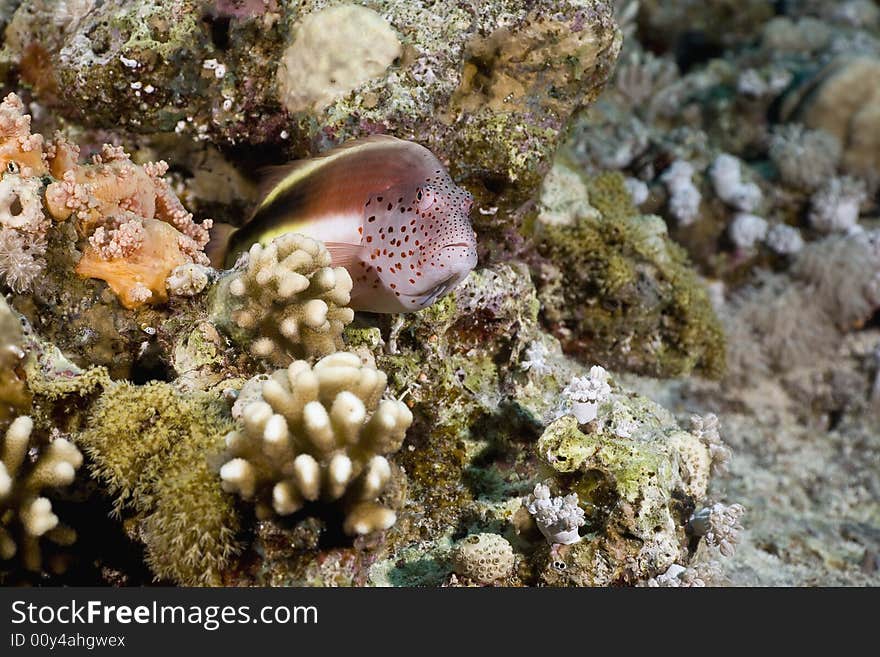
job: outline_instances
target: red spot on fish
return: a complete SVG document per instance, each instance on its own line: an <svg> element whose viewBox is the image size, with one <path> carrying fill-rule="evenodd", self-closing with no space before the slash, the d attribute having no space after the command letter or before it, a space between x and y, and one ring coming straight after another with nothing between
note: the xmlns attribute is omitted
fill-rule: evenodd
<svg viewBox="0 0 880 657"><path fill-rule="evenodd" d="M373 239L373 237L371 236L367 236L366 238L366 242L369 243L371 243Z"/></svg>

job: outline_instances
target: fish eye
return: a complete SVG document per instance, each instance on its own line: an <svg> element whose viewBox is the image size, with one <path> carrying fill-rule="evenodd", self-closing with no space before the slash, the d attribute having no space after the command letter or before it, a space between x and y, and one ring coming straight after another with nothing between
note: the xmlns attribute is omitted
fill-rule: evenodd
<svg viewBox="0 0 880 657"><path fill-rule="evenodd" d="M8 173L12 174L16 174L20 172L20 168L17 162L10 160L7 164L6 168Z"/></svg>

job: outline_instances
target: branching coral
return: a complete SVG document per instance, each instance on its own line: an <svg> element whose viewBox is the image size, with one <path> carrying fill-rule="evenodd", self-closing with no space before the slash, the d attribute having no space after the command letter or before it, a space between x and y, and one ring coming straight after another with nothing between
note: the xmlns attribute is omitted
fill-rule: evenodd
<svg viewBox="0 0 880 657"><path fill-rule="evenodd" d="M797 254L803 249L805 243L800 231L795 227L784 224L774 224L769 229L765 238L766 245L770 250L779 255L786 256Z"/></svg>
<svg viewBox="0 0 880 657"><path fill-rule="evenodd" d="M875 231L858 231L845 235L831 235L808 245L798 254L786 275L759 272L751 284L736 294L724 312L725 326L730 335L728 357L731 372L739 377L750 377L752 373L773 369L784 371L813 362L817 357L830 356L839 344L841 333L863 326L880 307L880 235Z"/></svg>
<svg viewBox="0 0 880 657"><path fill-rule="evenodd" d="M699 190L693 182L692 178L695 172L693 165L684 160L677 160L662 174L661 179L667 187L669 192L669 211L681 225L687 226L698 219L701 200L701 195Z"/></svg>
<svg viewBox="0 0 880 657"><path fill-rule="evenodd" d="M765 239L768 229L768 223L764 218L745 212L740 212L735 215L728 229L728 234L730 239L737 248L748 250L754 248L757 244Z"/></svg>
<svg viewBox="0 0 880 657"><path fill-rule="evenodd" d="M268 359L277 364L285 364L293 357L312 357L326 355L342 347L341 336L344 327L352 321L354 314L348 307L353 281L343 267L331 268L331 255L321 243L301 235L289 233L273 240L267 247L256 243L249 251L246 262L224 277L217 285L212 304L214 321L224 328L240 343L247 344L254 355Z"/></svg>
<svg viewBox="0 0 880 657"><path fill-rule="evenodd" d="M108 383L89 416L88 426L75 437L90 458L92 474L116 497L115 510L119 515L127 508L135 512L148 563L158 577L187 585L219 584L221 575L237 551L236 535L240 524L232 498L224 493L208 460L223 450L223 437L233 426L222 401L206 393L180 391L170 384L156 383L140 386L124 383Z"/></svg>
<svg viewBox="0 0 880 657"><path fill-rule="evenodd" d="M73 444L59 437L42 448L37 448L31 441L33 422L28 416L20 416L12 422L0 444L0 560L10 560L18 554L27 569L37 571L42 566L39 540L43 537L60 545L69 545L76 540L75 530L60 524L58 517L53 513L51 501L43 495L45 489L57 488L69 485L73 481L76 471L82 464L82 456ZM31 449L38 449L36 459L28 454Z"/></svg>
<svg viewBox="0 0 880 657"><path fill-rule="evenodd" d="M226 462L219 471L224 488L256 503L259 516L288 515L301 509L309 501L341 502L345 512L344 531L353 536L390 528L396 521L396 513L377 501L392 478L392 467L384 455L399 450L413 416L403 402L381 399L386 387L386 375L371 365L364 365L355 354L340 352L323 358L312 367L306 361L296 361L286 369L276 371L262 386L261 399L248 404L242 411L242 427L227 436Z"/></svg>
<svg viewBox="0 0 880 657"><path fill-rule="evenodd" d="M535 487L532 493L523 500L523 505L535 521L540 531L551 544L572 544L581 540L577 530L585 524L584 511L579 505L578 495L574 493L564 496L552 497L549 486L539 483Z"/></svg>
<svg viewBox="0 0 880 657"><path fill-rule="evenodd" d="M90 164L77 164L77 149L61 137L56 137L50 148L49 167L60 180L47 186L45 198L49 213L59 221L74 216L79 234L88 239L88 245L77 267L79 275L105 280L126 308L135 308L146 303L157 304L167 300L166 279L176 267L188 263L209 264L203 250L209 239L210 218L198 224L182 205L164 178L168 165L163 161L136 166L122 148L106 145Z"/></svg>
<svg viewBox="0 0 880 657"><path fill-rule="evenodd" d="M721 200L740 211L749 212L755 211L762 201L762 192L756 183L743 181L742 163L738 158L726 153L722 153L716 158L711 167L709 173L715 191Z"/></svg>
<svg viewBox="0 0 880 657"><path fill-rule="evenodd" d="M863 325L880 306L880 231L864 231L845 236L831 236L806 247L793 265L791 271L794 277L808 285L813 304L825 310L835 325L844 329L851 329Z"/></svg>

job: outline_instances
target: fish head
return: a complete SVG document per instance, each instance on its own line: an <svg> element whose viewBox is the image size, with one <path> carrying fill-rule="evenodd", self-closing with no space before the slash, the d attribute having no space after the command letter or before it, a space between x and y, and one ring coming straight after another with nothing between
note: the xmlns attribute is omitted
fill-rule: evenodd
<svg viewBox="0 0 880 657"><path fill-rule="evenodd" d="M368 203L365 224L364 238L371 264L375 269L377 277L406 312L428 307L460 284L477 264L476 236L468 217L474 197L449 181L430 182L406 189L390 189L375 196L373 210Z"/></svg>

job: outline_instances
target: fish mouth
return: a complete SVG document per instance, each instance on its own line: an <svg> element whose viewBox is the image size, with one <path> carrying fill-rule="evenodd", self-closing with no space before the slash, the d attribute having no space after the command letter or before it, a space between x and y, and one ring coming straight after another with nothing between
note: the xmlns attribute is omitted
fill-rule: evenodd
<svg viewBox="0 0 880 657"><path fill-rule="evenodd" d="M470 244L466 243L458 242L460 243L455 243L447 244L442 247L443 248L459 247L470 248L471 246Z"/></svg>

